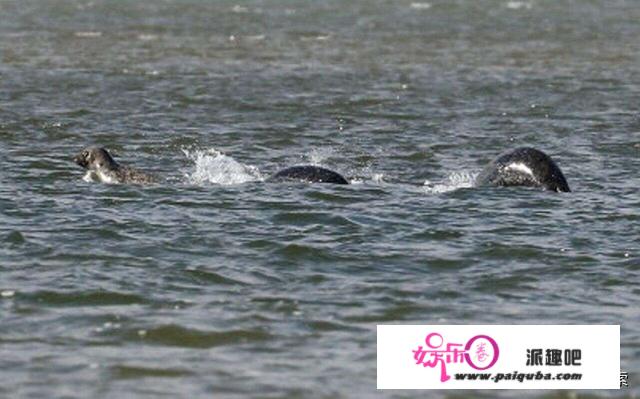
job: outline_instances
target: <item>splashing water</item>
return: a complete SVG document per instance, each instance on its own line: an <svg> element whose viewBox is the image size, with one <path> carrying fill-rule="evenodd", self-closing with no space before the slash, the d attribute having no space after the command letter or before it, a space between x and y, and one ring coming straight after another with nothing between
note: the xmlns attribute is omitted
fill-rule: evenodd
<svg viewBox="0 0 640 399"><path fill-rule="evenodd" d="M305 156L310 164L320 166L329 158L333 155L335 151L330 148L320 148L312 150Z"/></svg>
<svg viewBox="0 0 640 399"><path fill-rule="evenodd" d="M366 182L370 182L376 184L383 184L388 183L383 179L385 179L385 175L381 173L372 173L367 170L365 176L355 177L350 179L350 184L362 184Z"/></svg>
<svg viewBox="0 0 640 399"><path fill-rule="evenodd" d="M192 184L199 184L208 183L226 185L240 184L252 181L259 181L264 180L257 167L243 164L230 157L212 148L207 150L193 150L181 149L186 157L194 162L195 169L189 173L185 173L185 177L188 182Z"/></svg>
<svg viewBox="0 0 640 399"><path fill-rule="evenodd" d="M426 193L438 194L453 191L462 188L467 188L472 187L475 183L478 173L468 172L465 171L461 172L453 172L444 181L435 183L428 180L425 181L424 185Z"/></svg>
<svg viewBox="0 0 640 399"><path fill-rule="evenodd" d="M384 174L380 173L374 173L371 178L374 183L385 183L384 178Z"/></svg>

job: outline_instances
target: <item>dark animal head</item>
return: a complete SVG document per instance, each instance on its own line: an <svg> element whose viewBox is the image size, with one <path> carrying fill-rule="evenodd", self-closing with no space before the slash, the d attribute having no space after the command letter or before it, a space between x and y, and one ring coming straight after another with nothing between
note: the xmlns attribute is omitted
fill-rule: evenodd
<svg viewBox="0 0 640 399"><path fill-rule="evenodd" d="M97 147L88 147L74 157L74 162L85 169L96 170L104 168L109 169L113 169L117 167L117 164L108 152L108 151L103 148Z"/></svg>

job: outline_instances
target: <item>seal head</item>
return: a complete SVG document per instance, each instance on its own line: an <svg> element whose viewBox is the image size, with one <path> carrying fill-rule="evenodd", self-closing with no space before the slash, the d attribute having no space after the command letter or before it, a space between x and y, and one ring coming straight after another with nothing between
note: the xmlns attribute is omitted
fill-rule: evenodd
<svg viewBox="0 0 640 399"><path fill-rule="evenodd" d="M534 148L526 147L520 147L506 152L500 155L486 166L476 179L476 185L481 186L487 185L496 186L527 186L540 187L550 191L563 192L571 192L569 186L561 170L551 158L543 152Z"/></svg>
<svg viewBox="0 0 640 399"><path fill-rule="evenodd" d="M74 162L88 171L85 176L85 180L92 181L97 181L107 183L124 183L145 184L154 183L156 179L152 176L147 174L126 166L122 166L116 162L106 149L99 147L88 147L74 157Z"/></svg>
<svg viewBox="0 0 640 399"><path fill-rule="evenodd" d="M88 147L74 157L74 162L83 168L96 171L101 169L108 170L117 170L119 166L105 148L95 147Z"/></svg>
<svg viewBox="0 0 640 399"><path fill-rule="evenodd" d="M283 169L266 180L270 182L287 181L294 181L315 183L350 184L343 176L336 172L322 167L311 165L299 165Z"/></svg>

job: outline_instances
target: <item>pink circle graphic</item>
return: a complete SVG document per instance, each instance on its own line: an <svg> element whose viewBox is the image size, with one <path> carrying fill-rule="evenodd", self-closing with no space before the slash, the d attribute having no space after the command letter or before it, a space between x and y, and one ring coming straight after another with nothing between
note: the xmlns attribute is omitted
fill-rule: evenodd
<svg viewBox="0 0 640 399"><path fill-rule="evenodd" d="M425 338L425 342L428 347L433 348L438 348L442 345L444 341L442 335L438 333L431 333ZM431 343L432 339L434 336L439 338L440 342L438 345L432 345Z"/></svg>
<svg viewBox="0 0 640 399"><path fill-rule="evenodd" d="M465 347L466 354L464 354L466 362L475 369L480 370L485 370L493 366L497 362L499 355L499 348L495 340L490 337L486 335L477 335L468 341ZM481 339L483 339L489 342L493 348L493 358L491 362L485 367L480 367L473 363L469 352L475 341Z"/></svg>

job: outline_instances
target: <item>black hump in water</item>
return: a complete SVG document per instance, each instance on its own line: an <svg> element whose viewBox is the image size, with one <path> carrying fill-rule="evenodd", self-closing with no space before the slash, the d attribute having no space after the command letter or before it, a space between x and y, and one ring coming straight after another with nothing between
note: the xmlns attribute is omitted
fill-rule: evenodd
<svg viewBox="0 0 640 399"><path fill-rule="evenodd" d="M272 182L285 181L295 181L315 183L349 184L349 182L342 176L338 173L322 167L310 165L301 165L286 168L278 172L269 178L268 181Z"/></svg>
<svg viewBox="0 0 640 399"><path fill-rule="evenodd" d="M505 152L492 161L485 167L476 180L476 185L482 186L486 185L499 186L529 186L540 187L550 191L563 192L569 192L571 191L565 178L560 169L550 157L543 152L533 148L523 147Z"/></svg>

